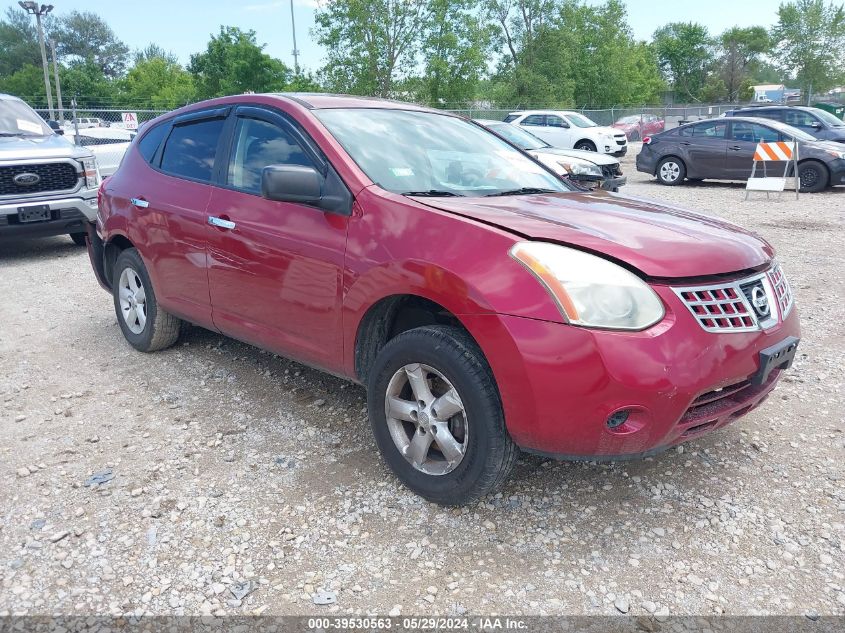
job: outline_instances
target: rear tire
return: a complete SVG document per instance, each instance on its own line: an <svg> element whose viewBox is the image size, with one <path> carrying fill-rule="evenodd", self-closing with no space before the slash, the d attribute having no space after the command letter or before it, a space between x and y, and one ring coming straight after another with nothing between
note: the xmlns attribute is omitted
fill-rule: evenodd
<svg viewBox="0 0 845 633"><path fill-rule="evenodd" d="M81 246L87 246L87 233L71 233L70 236L72 240L76 245Z"/></svg>
<svg viewBox="0 0 845 633"><path fill-rule="evenodd" d="M582 140L577 143L573 148L577 150L597 152L597 147L593 142L586 140Z"/></svg>
<svg viewBox="0 0 845 633"><path fill-rule="evenodd" d="M146 268L136 248L128 248L119 254L113 268L112 291L117 319L126 340L136 349L143 352L152 352L168 348L178 340L182 324L181 320L163 310L158 306L154 290Z"/></svg>
<svg viewBox="0 0 845 633"><path fill-rule="evenodd" d="M811 193L819 192L823 190L828 186L829 178L829 174L826 167L822 163L813 160L809 160L799 164L798 171L800 186L800 192Z"/></svg>
<svg viewBox="0 0 845 633"><path fill-rule="evenodd" d="M657 181L664 185L670 186L674 186L682 183L686 176L686 168L684 164L680 159L673 157L667 157L659 162L656 171Z"/></svg>
<svg viewBox="0 0 845 633"><path fill-rule="evenodd" d="M452 506L468 504L500 488L506 480L518 458L518 449L507 432L500 397L488 364L474 340L464 331L456 327L426 326L407 331L390 340L379 353L369 374L368 385L369 417L378 448L390 468L410 490L435 503Z"/></svg>

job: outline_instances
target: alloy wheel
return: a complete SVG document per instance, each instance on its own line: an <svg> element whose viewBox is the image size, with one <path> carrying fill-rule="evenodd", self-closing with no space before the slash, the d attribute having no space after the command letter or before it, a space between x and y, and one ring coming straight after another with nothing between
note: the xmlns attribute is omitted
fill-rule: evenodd
<svg viewBox="0 0 845 633"><path fill-rule="evenodd" d="M126 267L121 273L119 281L119 301L122 315L128 328L135 334L143 333L147 319L146 292L140 277L136 271L130 267Z"/></svg>
<svg viewBox="0 0 845 633"><path fill-rule="evenodd" d="M416 470L429 475L444 475L454 470L464 458L468 444L468 430L466 412L459 394L451 383L442 373L430 366L415 363L403 366L391 376L385 396L385 409L387 425L392 439L400 453Z"/></svg>
<svg viewBox="0 0 845 633"><path fill-rule="evenodd" d="M680 166L675 162L671 161L667 161L660 166L660 178L666 182L675 182L678 178L680 174Z"/></svg>

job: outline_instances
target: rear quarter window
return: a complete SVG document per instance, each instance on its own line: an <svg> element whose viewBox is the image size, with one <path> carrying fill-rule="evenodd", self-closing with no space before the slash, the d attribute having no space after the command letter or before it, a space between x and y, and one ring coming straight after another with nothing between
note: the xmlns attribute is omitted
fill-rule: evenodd
<svg viewBox="0 0 845 633"><path fill-rule="evenodd" d="M155 154L166 134L168 128L167 124L160 124L149 130L138 142L138 149L141 154L148 163L152 161Z"/></svg>

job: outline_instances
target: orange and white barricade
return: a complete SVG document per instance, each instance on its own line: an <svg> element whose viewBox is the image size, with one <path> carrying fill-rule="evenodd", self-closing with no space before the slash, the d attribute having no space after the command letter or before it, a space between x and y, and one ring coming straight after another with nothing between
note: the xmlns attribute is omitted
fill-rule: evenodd
<svg viewBox="0 0 845 633"><path fill-rule="evenodd" d="M765 192L768 199L770 192L781 193L785 190L788 179L793 178L797 199L800 186L798 174L798 147L796 141L778 141L776 142L759 142L755 150L751 175L747 181L745 199L748 199L750 191L760 191ZM768 177L766 167L769 162L786 162L783 176ZM757 164L762 164L762 176L757 175ZM790 164L794 168L790 177Z"/></svg>

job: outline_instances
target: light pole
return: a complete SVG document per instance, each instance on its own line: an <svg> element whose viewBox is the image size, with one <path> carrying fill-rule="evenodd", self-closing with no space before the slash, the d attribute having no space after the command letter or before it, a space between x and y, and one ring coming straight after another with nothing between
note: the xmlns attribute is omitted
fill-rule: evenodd
<svg viewBox="0 0 845 633"><path fill-rule="evenodd" d="M64 121L64 112L61 92L58 62L56 52L56 43L54 39L50 39L50 43L53 61L55 82L56 86L56 92L58 111L58 121Z"/></svg>
<svg viewBox="0 0 845 633"><path fill-rule="evenodd" d="M294 8L294 4L293 0L290 0L291 17L292 23L293 47L293 52L295 67L295 75L298 76L300 71L298 61L299 52L297 48L296 41L296 32L295 23Z"/></svg>
<svg viewBox="0 0 845 633"><path fill-rule="evenodd" d="M47 100L50 118L55 120L55 115L53 107L52 93L49 76L49 69L47 59L44 36L42 26L41 17L46 15L53 9L53 5L39 4L31 0L29 1L19 1L19 5L27 12L35 16L36 18L42 61Z"/></svg>

